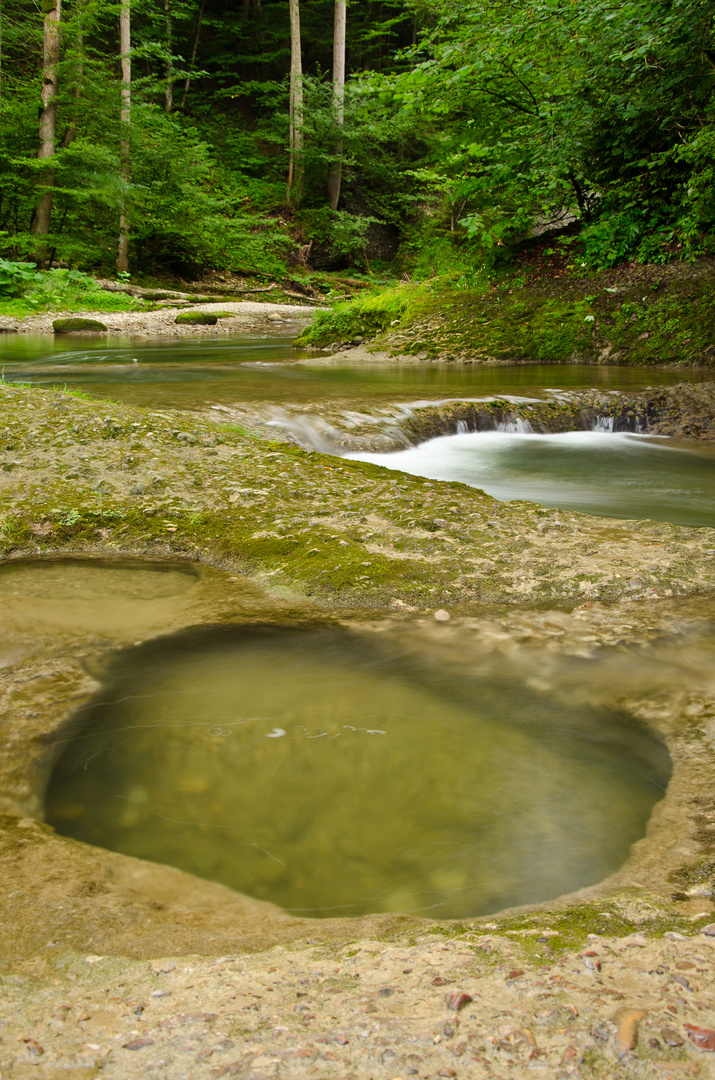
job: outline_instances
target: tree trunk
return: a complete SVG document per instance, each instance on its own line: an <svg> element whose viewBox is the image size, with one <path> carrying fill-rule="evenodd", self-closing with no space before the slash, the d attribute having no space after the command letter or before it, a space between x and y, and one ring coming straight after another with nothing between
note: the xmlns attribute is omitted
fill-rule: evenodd
<svg viewBox="0 0 715 1080"><path fill-rule="evenodd" d="M205 0L201 0L198 14L197 23L188 70L181 101L182 111L185 107L191 79L191 74L194 67L197 53L202 22Z"/></svg>
<svg viewBox="0 0 715 1080"><path fill-rule="evenodd" d="M169 0L164 0L164 8L166 35L166 44L168 56L166 63L165 113L171 113L173 106L173 74L172 51L172 23L169 6Z"/></svg>
<svg viewBox="0 0 715 1080"><path fill-rule="evenodd" d="M290 84L289 121L289 170L287 186L287 202L290 204L299 202L302 184L303 126L303 90L299 0L289 0L291 39L291 61Z"/></svg>
<svg viewBox="0 0 715 1080"><path fill-rule="evenodd" d="M118 273L127 273L129 269L128 251L129 247L130 223L128 204L128 188L130 181L131 158L130 153L131 89L131 51L130 0L121 0L120 11L120 52L121 74L120 99L120 172L124 189L120 209L118 247L116 265Z"/></svg>
<svg viewBox="0 0 715 1080"><path fill-rule="evenodd" d="M334 147L334 157L330 168L328 182L328 197L331 210L336 211L338 206L341 186L343 145L342 130L344 123L345 69L346 15L346 0L335 0L334 17L333 78L333 112L335 124L340 133Z"/></svg>
<svg viewBox="0 0 715 1080"><path fill-rule="evenodd" d="M39 139L38 160L52 159L55 150L57 106L59 49L59 26L61 14L61 0L45 0L42 6L44 14L43 65L40 112L39 117ZM44 189L36 205L31 226L31 233L39 237L46 236L49 232L53 201L54 169L50 166L40 173L40 183ZM46 261L46 250L42 244L36 254L38 265L44 265Z"/></svg>

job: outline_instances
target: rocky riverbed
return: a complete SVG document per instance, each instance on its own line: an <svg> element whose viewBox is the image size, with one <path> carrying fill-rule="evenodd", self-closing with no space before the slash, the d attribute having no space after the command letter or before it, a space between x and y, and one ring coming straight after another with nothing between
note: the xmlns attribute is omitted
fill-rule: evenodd
<svg viewBox="0 0 715 1080"><path fill-rule="evenodd" d="M110 597L93 623L62 629L68 602L41 595L29 609L5 597L2 642L3 737L0 920L3 989L0 1010L0 1067L3 1077L212 1076L401 1077L543 1075L661 1077L713 1074L715 1015L709 925L713 918L713 752L715 704L708 636L715 571L714 531L638 521L617 521L496 501L464 485L430 482L299 448L218 411L211 417L144 410L55 391L5 385L1 387L2 572L60 556L125 564L145 559L196 569L198 584L145 620ZM544 685L563 657L615 657L604 693L665 737L676 769L667 794L626 866L606 882L542 907L456 923L398 914L308 921L173 870L63 839L39 821L55 735L98 685L107 656L134 642L191 625L256 620L291 622L335 619L363 633L404 635L445 660L498 649ZM647 674L633 679L641 657L649 657ZM584 694L582 679L564 692Z"/></svg>

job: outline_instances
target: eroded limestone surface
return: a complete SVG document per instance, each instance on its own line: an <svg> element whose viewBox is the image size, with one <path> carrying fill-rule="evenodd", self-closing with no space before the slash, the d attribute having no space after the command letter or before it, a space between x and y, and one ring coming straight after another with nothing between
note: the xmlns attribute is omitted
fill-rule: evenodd
<svg viewBox="0 0 715 1080"><path fill-rule="evenodd" d="M2 577L31 559L78 555L122 567L137 557L159 560L195 576L141 618L105 595L94 620L66 621L73 597L6 587L0 649L3 702L0 857L0 949L3 983L2 1076L221 1076L478 1076L545 1066L547 1075L611 1075L621 1056L623 1076L711 1075L710 1046L696 1028L715 1028L715 997L709 984L710 940L701 930L713 920L714 808L712 793L715 712L709 632L715 541L712 530L599 519L522 504L504 505L459 484L437 484L263 440L208 420L77 399L64 393L2 386ZM627 865L607 882L560 900L489 920L436 923L405 915L307 921L180 872L61 839L38 820L56 733L95 690L108 656L125 645L186 626L229 621L294 621L335 618L363 634L394 634L406 649L428 648L447 667L500 651L536 684L613 703L649 723L666 738L674 765L673 781ZM571 681L564 675L569 657L577 664Z"/></svg>

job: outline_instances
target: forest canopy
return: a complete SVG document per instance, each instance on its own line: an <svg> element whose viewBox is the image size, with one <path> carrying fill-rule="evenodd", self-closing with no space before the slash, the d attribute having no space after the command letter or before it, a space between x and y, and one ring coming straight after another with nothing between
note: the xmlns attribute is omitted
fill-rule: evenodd
<svg viewBox="0 0 715 1080"><path fill-rule="evenodd" d="M277 277L316 268L388 266L420 276L442 261L476 266L508 259L529 238L549 236L588 266L609 266L625 259L658 262L710 253L715 217L714 0L368 0L98 0L3 0L0 89L0 251L6 258L88 270L199 277L210 268ZM344 18L344 46L339 44L339 18Z"/></svg>

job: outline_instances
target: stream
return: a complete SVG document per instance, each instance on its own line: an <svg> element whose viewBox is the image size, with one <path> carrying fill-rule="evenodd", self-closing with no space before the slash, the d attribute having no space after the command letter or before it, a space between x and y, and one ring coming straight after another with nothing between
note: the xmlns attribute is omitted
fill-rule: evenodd
<svg viewBox="0 0 715 1080"><path fill-rule="evenodd" d="M506 367L467 365L342 365L315 359L315 354L293 348L293 337L272 334L260 337L152 339L139 341L54 338L39 335L16 338L0 334L0 370L7 381L25 381L38 386L57 386L134 405L195 410L217 404L228 405L258 403L282 405L339 398L355 406L370 403L508 394L540 396L549 388L578 389L591 388L637 391L647 386L674 385L682 380L711 381L710 372L578 365L529 365Z"/></svg>

